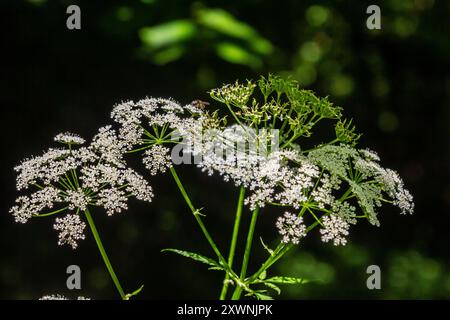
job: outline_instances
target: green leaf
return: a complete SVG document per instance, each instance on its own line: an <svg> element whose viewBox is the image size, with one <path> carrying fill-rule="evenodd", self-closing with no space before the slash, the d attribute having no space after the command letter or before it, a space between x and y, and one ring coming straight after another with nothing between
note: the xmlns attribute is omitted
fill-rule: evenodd
<svg viewBox="0 0 450 320"><path fill-rule="evenodd" d="M201 9L196 12L197 16L198 22L206 27L229 36L237 38L246 40L251 38L257 36L257 32L249 25L236 19L236 18L226 11L222 9Z"/></svg>
<svg viewBox="0 0 450 320"><path fill-rule="evenodd" d="M158 49L170 45L179 44L194 37L197 31L195 25L191 21L187 20L176 20L149 27L144 27L139 30L139 36L142 42L149 47L153 49Z"/></svg>
<svg viewBox="0 0 450 320"><path fill-rule="evenodd" d="M261 236L260 239L262 245L267 252L272 256L274 252L274 251L267 246L264 242Z"/></svg>
<svg viewBox="0 0 450 320"><path fill-rule="evenodd" d="M168 249L164 249L160 252L173 252L175 253L194 260L211 266L215 268L218 268L223 269L216 261L210 258L201 255L196 253L181 250L170 248L166 248Z"/></svg>
<svg viewBox="0 0 450 320"><path fill-rule="evenodd" d="M272 300L274 299L270 296L262 293L260 292L265 292L265 290L263 291L257 291L253 292L253 293L259 301L260 300Z"/></svg>
<svg viewBox="0 0 450 320"><path fill-rule="evenodd" d="M282 284L304 284L310 282L310 280L302 278L289 277L281 276L277 276L275 277L269 278L264 281L266 282Z"/></svg>
<svg viewBox="0 0 450 320"><path fill-rule="evenodd" d="M124 299L127 300L129 300L132 296L136 296L137 295L141 292L144 287L144 285L141 285L139 288L131 293L126 294Z"/></svg>
<svg viewBox="0 0 450 320"><path fill-rule="evenodd" d="M216 266L208 268L208 270L217 270L221 271L225 269L221 267L217 267Z"/></svg>
<svg viewBox="0 0 450 320"><path fill-rule="evenodd" d="M185 54L186 50L181 46L173 46L166 48L152 54L151 56L151 60L156 64L160 65L164 65L173 61L177 60L183 56Z"/></svg>
<svg viewBox="0 0 450 320"><path fill-rule="evenodd" d="M268 282L264 282L264 286L265 285L270 288L277 292L278 295L282 294L281 293L281 289L276 285L272 283Z"/></svg>
<svg viewBox="0 0 450 320"><path fill-rule="evenodd" d="M228 42L222 42L217 44L216 49L217 55L221 58L231 63L246 65L253 68L259 68L262 64L261 59L247 50L238 45L234 43Z"/></svg>

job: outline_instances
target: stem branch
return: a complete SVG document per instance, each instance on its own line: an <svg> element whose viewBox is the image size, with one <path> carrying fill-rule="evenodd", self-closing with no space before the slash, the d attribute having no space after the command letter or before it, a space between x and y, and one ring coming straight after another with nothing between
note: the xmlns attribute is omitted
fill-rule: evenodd
<svg viewBox="0 0 450 320"><path fill-rule="evenodd" d="M243 282L245 281L249 260L252 245L254 232L258 215L259 213L259 207L257 207L253 212L251 221L247 237L246 245L243 259L241 271L240 276L240 281ZM235 290L232 296L233 301L234 300L238 300L240 297L243 289L241 285L238 285Z"/></svg>
<svg viewBox="0 0 450 320"><path fill-rule="evenodd" d="M120 295L122 300L126 300L126 297L121 285L115 273L107 254L104 248L99 235L97 229L90 213L88 209L87 208L84 212L91 230L99 250L108 271L116 287L116 288Z"/></svg>
<svg viewBox="0 0 450 320"><path fill-rule="evenodd" d="M228 266L231 270L233 264L236 247L240 224L244 202L245 188L241 186L239 196L236 212L235 219L232 236L229 254L228 259ZM228 273L226 273L221 292L220 296L220 300L224 300L227 294L229 282L230 277Z"/></svg>

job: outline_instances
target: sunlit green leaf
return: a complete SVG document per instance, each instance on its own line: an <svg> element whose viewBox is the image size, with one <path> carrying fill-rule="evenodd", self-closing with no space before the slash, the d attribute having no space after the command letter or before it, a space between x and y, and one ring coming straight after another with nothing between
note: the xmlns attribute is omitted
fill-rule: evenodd
<svg viewBox="0 0 450 320"><path fill-rule="evenodd" d="M254 292L254 294L258 300L272 300L274 299L270 296L266 294L260 292L266 292L264 291L260 291L258 292Z"/></svg>
<svg viewBox="0 0 450 320"><path fill-rule="evenodd" d="M184 47L178 46L173 46L166 49L161 50L152 54L151 58L154 63L161 65L163 65L176 60L182 57L186 51Z"/></svg>
<svg viewBox="0 0 450 320"><path fill-rule="evenodd" d="M227 35L233 37L244 39L249 39L257 35L256 31L252 27L247 24L236 19L236 18L226 11L221 9L201 9L196 12L198 21L201 24L209 28Z"/></svg>
<svg viewBox="0 0 450 320"><path fill-rule="evenodd" d="M271 42L261 37L254 37L253 39L248 42L250 42L249 44L252 49L253 50L258 53L262 55L268 55L272 53L273 49Z"/></svg>
<svg viewBox="0 0 450 320"><path fill-rule="evenodd" d="M235 44L227 42L222 42L217 45L216 50L219 57L229 62L239 64L246 65L251 67L256 68L260 67L262 63L259 57L258 57L241 47Z"/></svg>
<svg viewBox="0 0 450 320"><path fill-rule="evenodd" d="M194 37L196 33L196 27L191 21L187 20L176 20L149 27L144 27L139 30L139 36L142 42L146 45L150 47L155 49L172 44L177 44L184 41L188 40Z"/></svg>
<svg viewBox="0 0 450 320"><path fill-rule="evenodd" d="M173 252L175 253L194 260L211 266L214 267L221 268L221 267L216 261L212 259L196 253L175 249L170 248L166 249L163 249L162 252Z"/></svg>
<svg viewBox="0 0 450 320"><path fill-rule="evenodd" d="M241 39L246 41L251 49L257 53L263 55L269 55L273 50L273 45L267 40L258 35L257 31L252 27L244 22L237 20L236 18L226 11L221 9L202 9L197 11L197 15L198 23L210 29L231 37Z"/></svg>
<svg viewBox="0 0 450 320"><path fill-rule="evenodd" d="M278 295L282 294L281 293L281 289L276 285L270 282L264 282L264 286L265 285L270 288L277 292Z"/></svg>
<svg viewBox="0 0 450 320"><path fill-rule="evenodd" d="M277 276L275 277L269 278L265 280L265 282L283 284L304 284L310 282L310 280L302 278L289 277L281 276Z"/></svg>

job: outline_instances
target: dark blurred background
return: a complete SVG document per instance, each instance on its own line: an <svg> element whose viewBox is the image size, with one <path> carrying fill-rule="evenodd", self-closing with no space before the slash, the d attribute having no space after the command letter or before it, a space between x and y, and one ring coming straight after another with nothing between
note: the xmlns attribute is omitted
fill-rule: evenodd
<svg viewBox="0 0 450 320"><path fill-rule="evenodd" d="M139 99L148 96L172 97L185 104L196 98L208 100L207 90L238 79L253 79L271 72L297 79L302 86L312 89L344 107L345 114L353 119L363 135L361 145L378 151L385 166L398 170L415 197L416 213L412 216L400 216L396 208L381 208L381 228L362 222L352 229L350 243L345 248L322 244L317 231L271 273L318 279L317 283L285 288L280 298L397 298L450 298L450 149L450 1L427 0L353 1L195 1L150 0L132 1L76 1L16 0L1 2L2 20L1 98L2 139L1 176L2 193L0 223L0 299L36 299L44 294L59 293L72 297L83 295L99 299L118 298L92 238L89 234L76 251L57 245L57 234L52 229L53 219L32 220L24 225L16 224L8 212L16 196L13 167L23 159L49 147L54 135L62 131L74 131L89 139L99 127L110 123L109 114L113 104L128 99ZM223 274L208 270L202 265L160 250L169 246L213 256L169 175L151 179L156 195L151 206L132 201L129 212L109 217L102 211L94 213L104 243L124 287L129 292L145 284L139 299L166 298L218 298ZM238 190L217 178L210 178L190 166L178 170L197 207L206 207L206 222L223 251L227 251ZM277 239L273 225L278 214L265 210L258 224L250 272L267 256L257 239L261 236L271 245ZM73 293L65 289L66 266L76 264L82 268L82 291ZM372 264L380 265L382 273L382 290L366 289L366 267ZM382 14L382 30L368 30L366 9L369 4L379 4ZM66 9L71 3L81 6L81 30L67 30ZM243 228L250 220L246 211ZM237 257L242 255L242 237Z"/></svg>

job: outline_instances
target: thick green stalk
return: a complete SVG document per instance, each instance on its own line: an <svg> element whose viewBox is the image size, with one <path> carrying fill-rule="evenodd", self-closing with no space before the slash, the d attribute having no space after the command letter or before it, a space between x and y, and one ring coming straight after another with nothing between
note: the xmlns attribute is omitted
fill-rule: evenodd
<svg viewBox="0 0 450 320"><path fill-rule="evenodd" d="M233 230L228 259L228 265L231 270L232 268L236 247L240 224L244 202L245 188L241 186L239 196L236 212ZM227 272L226 274L220 296L220 300L224 300L227 294L230 276Z"/></svg>
<svg viewBox="0 0 450 320"><path fill-rule="evenodd" d="M200 216L200 212L194 207L177 174L173 166L172 168L171 166L170 171L182 195L190 209L202 231L208 242L220 261L225 267L227 263L206 228Z"/></svg>
<svg viewBox="0 0 450 320"><path fill-rule="evenodd" d="M97 229L90 213L88 209L86 208L84 212L91 230L99 250L104 262L111 277L120 295L122 300L126 300L126 297L121 285L115 273L107 254L104 248L99 235Z"/></svg>
<svg viewBox="0 0 450 320"><path fill-rule="evenodd" d="M240 281L243 282L245 281L249 260L252 245L254 232L258 215L259 213L259 207L257 207L253 212L251 222L249 228L243 260L242 265L240 276ZM237 284L235 291L233 292L232 299L235 300L239 300L240 297L243 289L241 285Z"/></svg>

